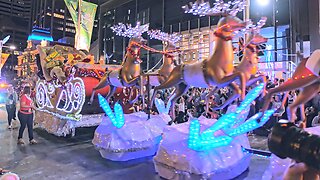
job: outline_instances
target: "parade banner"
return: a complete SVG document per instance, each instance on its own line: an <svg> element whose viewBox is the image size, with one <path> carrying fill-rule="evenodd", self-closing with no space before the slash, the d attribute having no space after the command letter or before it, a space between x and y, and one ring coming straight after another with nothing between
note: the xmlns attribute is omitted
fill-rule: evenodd
<svg viewBox="0 0 320 180"><path fill-rule="evenodd" d="M90 47L91 39L93 28L96 11L97 9L97 5L92 3L87 2L80 0L81 1L75 0L65 0L66 5L70 13L76 28L75 44L75 48L79 50L85 50L89 51Z"/></svg>

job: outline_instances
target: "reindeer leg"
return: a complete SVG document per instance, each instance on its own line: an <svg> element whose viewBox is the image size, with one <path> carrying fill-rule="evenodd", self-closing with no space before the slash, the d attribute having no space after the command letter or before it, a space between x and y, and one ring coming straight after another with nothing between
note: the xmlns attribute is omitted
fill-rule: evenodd
<svg viewBox="0 0 320 180"><path fill-rule="evenodd" d="M133 104L138 100L139 96L139 91L137 88L136 93L136 97L132 100L129 100L129 102L131 104ZM134 89L133 88L130 92L130 94L129 99L131 99L131 97L132 97L134 93L132 93Z"/></svg>
<svg viewBox="0 0 320 180"><path fill-rule="evenodd" d="M299 94L296 99L288 108L288 117L290 121L294 121L295 120L294 115L295 114L297 109L299 105L307 103L310 100L317 94L320 89L320 84L319 82L310 85L304 88Z"/></svg>
<svg viewBox="0 0 320 180"><path fill-rule="evenodd" d="M105 98L108 102L110 98L113 94L114 94L117 88L118 87L114 86L110 85L110 87L109 92Z"/></svg>
<svg viewBox="0 0 320 180"><path fill-rule="evenodd" d="M150 102L150 108L153 104L153 102L156 96L157 91L160 90L169 88L173 87L182 82L183 73L182 75L181 72L181 66L177 66L171 73L166 81L162 84L161 85L154 88L154 92L152 98Z"/></svg>
<svg viewBox="0 0 320 180"><path fill-rule="evenodd" d="M106 74L99 82L97 86L93 88L92 94L90 98L90 101L88 103L89 105L93 103L91 102L93 102L96 90L100 89L106 86L107 84L107 78L108 78Z"/></svg>

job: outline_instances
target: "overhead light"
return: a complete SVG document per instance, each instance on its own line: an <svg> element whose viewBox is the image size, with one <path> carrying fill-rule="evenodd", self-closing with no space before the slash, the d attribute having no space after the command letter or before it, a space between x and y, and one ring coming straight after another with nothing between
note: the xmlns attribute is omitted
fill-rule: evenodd
<svg viewBox="0 0 320 180"><path fill-rule="evenodd" d="M265 6L269 4L269 0L257 0L258 4L262 6Z"/></svg>
<svg viewBox="0 0 320 180"><path fill-rule="evenodd" d="M16 47L12 45L8 47L12 50L15 50L16 48Z"/></svg>

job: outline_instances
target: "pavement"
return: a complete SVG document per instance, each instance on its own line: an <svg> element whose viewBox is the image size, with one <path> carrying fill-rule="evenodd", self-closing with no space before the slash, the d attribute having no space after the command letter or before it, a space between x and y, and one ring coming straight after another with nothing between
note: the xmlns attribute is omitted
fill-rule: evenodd
<svg viewBox="0 0 320 180"><path fill-rule="evenodd" d="M58 137L51 135L40 129L35 129L34 134L35 138L39 143L36 145L30 145L27 143L23 146L17 144L18 129L8 130L7 127L6 113L4 107L0 105L0 167L11 171L19 175L23 180L39 180L43 179L50 180L83 180L87 179L102 180L124 180L128 179L133 180L158 180L162 179L155 173L152 157L126 162L113 162L102 158L91 142L96 127L88 128L78 128L75 137ZM256 156L252 156L249 169L245 173L234 179L239 180L245 179L248 180L257 180L261 178L269 163L269 159ZM253 147L262 149L266 149L266 137L251 136L250 141ZM27 130L26 128L24 135L25 142L28 142Z"/></svg>

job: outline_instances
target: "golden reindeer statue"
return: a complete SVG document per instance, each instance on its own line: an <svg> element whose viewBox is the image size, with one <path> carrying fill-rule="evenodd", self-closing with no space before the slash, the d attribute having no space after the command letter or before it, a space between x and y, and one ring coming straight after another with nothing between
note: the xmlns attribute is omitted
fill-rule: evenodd
<svg viewBox="0 0 320 180"><path fill-rule="evenodd" d="M288 117L290 121L294 122L297 118L295 114L298 107L300 106L302 122L300 125L301 127L305 127L306 123L306 119L304 111L304 104L313 98L320 90L320 50L317 50L312 53L310 57L306 58L302 58L301 62L297 67L291 79L289 79L281 85L275 88L269 89L267 94L265 97L264 104L262 110L263 114L266 111L274 94L284 92L292 91L298 89L302 89L297 97L291 105L287 108ZM284 98L282 105L283 107L287 98Z"/></svg>
<svg viewBox="0 0 320 180"><path fill-rule="evenodd" d="M161 84L165 82L169 75L177 64L174 56L174 52L177 50L176 43L180 41L181 40L181 36L176 33L170 34L162 32L159 30L151 30L147 32L150 37L150 39L154 39L161 40L163 44L163 51L158 51L163 54L163 63L161 67L154 72L148 72L142 75L141 77L142 79L140 83L144 84L140 86L140 90L142 98L143 108L144 106L144 95L145 91L143 89L144 86L149 85L153 87L159 86ZM130 101L131 104L137 101L139 97L138 94L135 99ZM148 81L147 76L149 76L149 83ZM152 52L152 48L150 48L151 50Z"/></svg>
<svg viewBox="0 0 320 180"><path fill-rule="evenodd" d="M258 63L259 59L258 55L258 51L257 47L262 44L267 42L269 40L259 34L259 30L264 26L267 19L268 18L264 17L257 23L257 26L248 26L247 32L248 31L249 32L246 40L246 44L244 44L243 39L240 39L239 44L240 48L241 46L243 50L243 56L239 65L235 68L234 72L242 72L245 78L246 86L249 86L258 81L262 83L262 82L266 85L266 77L262 74L257 74L258 70ZM226 107L229 104L236 98L237 98L234 93L232 96L225 101L222 105L214 107L213 109L216 110ZM206 97L206 111L208 111L208 98L214 94L218 89L216 86Z"/></svg>
<svg viewBox="0 0 320 180"><path fill-rule="evenodd" d="M159 86L155 87L151 102L150 101L151 106L156 95L157 90L165 89L175 87L175 91L172 95L171 108L174 119L174 111L175 101L187 91L190 86L196 87L207 88L214 86L218 88L224 87L236 80L240 78L240 88L235 84L231 84L231 85L237 94L244 98L245 94L245 78L243 74L239 72L234 72L234 68L233 64L234 58L232 40L234 36L234 32L239 30L245 28L247 23L242 21L234 16L241 8L242 4L235 4L231 9L226 5L221 2L216 3L215 7L210 9L210 5L206 3L202 5L198 2L191 5L191 10L187 5L183 8L189 13L204 15L224 15L224 17L219 20L217 28L214 33L216 38L213 54L210 58L201 62L190 64L183 64L175 67L165 82ZM201 8L207 8L208 5L210 10L201 10Z"/></svg>
<svg viewBox="0 0 320 180"><path fill-rule="evenodd" d="M139 56L140 56L140 48L141 48L140 44L144 44L146 41L141 37L142 33L147 32L149 25L142 25L138 22L135 27L131 27L131 25L125 25L121 23L112 27L113 31L118 35L131 38L122 64L120 69L116 70L107 71L97 86L93 88L93 91L90 100L89 105L94 101L95 91L109 85L110 87L109 93L106 97L107 101L115 92L117 87L130 87L134 86L139 83L141 72L140 65L142 61Z"/></svg>

